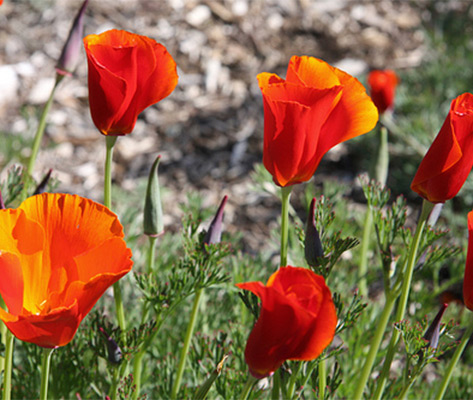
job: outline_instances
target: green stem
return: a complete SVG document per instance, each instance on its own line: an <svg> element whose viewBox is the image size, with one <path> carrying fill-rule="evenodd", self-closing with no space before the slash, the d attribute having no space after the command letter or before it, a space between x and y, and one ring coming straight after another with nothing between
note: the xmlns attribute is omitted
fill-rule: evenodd
<svg viewBox="0 0 473 400"><path fill-rule="evenodd" d="M112 382L111 386L109 390L109 396L111 400L116 400L117 398L117 391L121 376L120 369L117 365L114 369L113 373Z"/></svg>
<svg viewBox="0 0 473 400"><path fill-rule="evenodd" d="M41 376L40 400L47 400L48 392L48 388L49 376L51 356L55 348L44 348L42 357Z"/></svg>
<svg viewBox="0 0 473 400"><path fill-rule="evenodd" d="M326 371L326 364L325 359L323 359L319 361L318 369L319 375L319 399L323 400L325 397L326 380L327 376Z"/></svg>
<svg viewBox="0 0 473 400"><path fill-rule="evenodd" d="M361 251L359 268L358 270L359 284L358 286L360 295L364 296L368 295L367 281L366 276L368 268L368 253L370 246L370 240L372 228L373 219L372 212L369 205L368 205L365 216L361 246Z"/></svg>
<svg viewBox="0 0 473 400"><path fill-rule="evenodd" d="M379 131L379 135L378 136L379 140L378 155L376 163L375 172L375 176L376 180L384 186L386 183L388 174L389 162L388 139L388 133L387 128L383 126Z"/></svg>
<svg viewBox="0 0 473 400"><path fill-rule="evenodd" d="M64 76L57 73L55 83L49 97L45 105L41 116L39 122L35 135L32 147L31 155L28 162L27 172L30 177L32 175L39 150L43 136L46 124L46 118L52 105L53 99L56 89Z"/></svg>
<svg viewBox="0 0 473 400"><path fill-rule="evenodd" d="M287 399L292 399L294 395L295 390L296 380L302 368L303 363L299 361L296 366L289 380L287 392Z"/></svg>
<svg viewBox="0 0 473 400"><path fill-rule="evenodd" d="M282 203L281 214L281 237L280 260L280 266L287 266L288 241L289 215L289 204L290 196L292 189L292 185L287 187L281 187L281 199Z"/></svg>
<svg viewBox="0 0 473 400"><path fill-rule="evenodd" d="M11 400L11 382L13 362L13 358L14 336L8 329L6 333L5 346L5 363L4 367L3 388L3 400Z"/></svg>
<svg viewBox="0 0 473 400"><path fill-rule="evenodd" d="M248 380L247 381L240 396L240 400L247 400L254 386L258 379L249 374Z"/></svg>
<svg viewBox="0 0 473 400"><path fill-rule="evenodd" d="M278 400L281 387L281 373L280 369L277 369L273 375L273 385L272 389L271 398L273 400Z"/></svg>
<svg viewBox="0 0 473 400"><path fill-rule="evenodd" d="M357 377L358 383L354 394L353 399L358 400L362 399L363 392L369 377L381 343L395 302L395 296L391 295L387 296L385 304L381 314L377 321L377 327L374 335L371 341L371 345L361 372Z"/></svg>
<svg viewBox="0 0 473 400"><path fill-rule="evenodd" d="M6 341L6 336L7 328L4 322L0 320L0 337L1 339L0 344L1 344L5 345ZM1 356L0 357L0 375L1 375L4 369L5 365L5 358ZM1 295L0 296L0 307L5 310L6 306L3 299Z"/></svg>
<svg viewBox="0 0 473 400"><path fill-rule="evenodd" d="M410 291L411 283L419 247L421 242L424 229L430 213L435 205L424 199L422 206L422 209L410 249L406 269L403 276L403 281L400 298L399 299L395 319L395 321L401 321L404 317ZM375 392L374 399L381 399L382 397L391 366L391 364L395 354L397 345L400 337L400 333L398 330L394 330L392 334L388 349L381 373L377 381L377 387Z"/></svg>
<svg viewBox="0 0 473 400"><path fill-rule="evenodd" d="M148 244L149 244L148 248L147 259L146 272L149 277L152 273L154 268L155 253L156 245L157 238L152 236L148 236L149 240ZM143 303L142 311L141 324L145 323L149 313L149 302L145 299Z"/></svg>
<svg viewBox="0 0 473 400"><path fill-rule="evenodd" d="M187 355L189 349L192 336L195 325L197 318L200 300L204 289L201 289L196 292L190 318L187 329L184 341L182 351L181 349L180 359L176 376L176 379L173 386L171 395L171 399L176 399L180 388L181 383L186 361Z"/></svg>
<svg viewBox="0 0 473 400"><path fill-rule="evenodd" d="M473 319L470 318L471 320L469 325L465 331L457 348L448 366L436 395L435 400L442 400L448 386L454 370L467 344L473 333Z"/></svg>

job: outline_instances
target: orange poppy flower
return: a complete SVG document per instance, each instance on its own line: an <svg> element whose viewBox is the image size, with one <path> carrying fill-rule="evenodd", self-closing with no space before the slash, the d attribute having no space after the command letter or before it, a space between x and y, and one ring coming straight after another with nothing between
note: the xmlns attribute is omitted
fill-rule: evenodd
<svg viewBox="0 0 473 400"><path fill-rule="evenodd" d="M239 288L251 291L261 299L261 308L260 315L249 337L245 351L245 359L251 372L255 377L260 378L271 374L280 367L285 360L312 360L318 357L331 342L334 336L337 320L335 308L329 288L325 284L324 278L305 268L293 267L282 267L270 277L265 287L261 282L252 282L236 284Z"/></svg>
<svg viewBox="0 0 473 400"><path fill-rule="evenodd" d="M316 58L305 56L299 57L293 56L289 63L285 80L272 73L262 73L257 76L263 98L265 122L264 127L264 139L263 162L267 170L271 173L276 184L283 187L309 180L317 168L322 157L329 149L342 142L370 131L375 125L378 119L378 113L376 108L359 81L348 74Z"/></svg>
<svg viewBox="0 0 473 400"><path fill-rule="evenodd" d="M372 70L368 76L368 84L370 87L370 95L380 114L384 113L387 109L391 109L394 104L395 92L398 82L398 78L396 74L393 70Z"/></svg>
<svg viewBox="0 0 473 400"><path fill-rule="evenodd" d="M467 255L463 285L463 301L465 305L469 310L473 311L473 210L468 215L468 224L469 238Z"/></svg>
<svg viewBox="0 0 473 400"><path fill-rule="evenodd" d="M178 78L175 62L164 46L147 37L120 30L111 30L98 35L90 35L84 38L84 42L88 63L88 74L89 100L92 119L99 130L105 135L119 136L130 133L133 129L138 116L144 109L168 96L174 89L177 84Z"/></svg>
<svg viewBox="0 0 473 400"><path fill-rule="evenodd" d="M454 197L460 190L467 178L473 166L473 95L469 93L464 93L452 101L449 113L440 131L423 159L411 184L411 189L427 200L433 203L442 203Z"/></svg>
<svg viewBox="0 0 473 400"><path fill-rule="evenodd" d="M71 341L80 323L107 288L132 269L131 252L123 239L123 229L116 215L102 205L75 195L46 193L28 198L16 209L0 209L0 293L9 311L0 308L0 318L18 339L49 348L65 345Z"/></svg>

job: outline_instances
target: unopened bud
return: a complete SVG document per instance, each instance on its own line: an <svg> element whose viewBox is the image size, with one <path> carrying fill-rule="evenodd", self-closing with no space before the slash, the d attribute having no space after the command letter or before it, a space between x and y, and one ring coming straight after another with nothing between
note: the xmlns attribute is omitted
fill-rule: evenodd
<svg viewBox="0 0 473 400"><path fill-rule="evenodd" d="M158 175L158 168L161 156L158 156L152 166L149 176L144 209L144 233L149 236L155 237L162 233L164 228L163 221L163 215L160 195L160 191Z"/></svg>
<svg viewBox="0 0 473 400"><path fill-rule="evenodd" d="M102 327L99 328L106 340L108 356L108 360L112 363L114 364L118 364L121 362L122 356L122 352L120 348L114 339L109 336L108 335Z"/></svg>
<svg viewBox="0 0 473 400"><path fill-rule="evenodd" d="M33 195L44 193L44 192L49 181L51 176L52 170L53 169L49 169L49 170L40 183L39 183L34 192Z"/></svg>
<svg viewBox="0 0 473 400"><path fill-rule="evenodd" d="M63 49L60 57L56 66L56 70L59 75L71 75L75 69L78 62L82 45L84 18L84 14L89 0L84 0L81 8L76 16Z"/></svg>
<svg viewBox="0 0 473 400"><path fill-rule="evenodd" d="M318 259L324 255L322 245L320 238L319 233L316 227L315 216L315 208L316 200L314 197L310 205L309 216L306 224L305 235L305 240L304 244L305 258L307 262L310 266L316 266L320 264Z"/></svg>
<svg viewBox="0 0 473 400"><path fill-rule="evenodd" d="M3 198L1 191L0 189L0 209L4 209L6 208L4 203Z"/></svg>
<svg viewBox="0 0 473 400"><path fill-rule="evenodd" d="M204 240L204 244L215 244L220 243L221 239L224 208L227 201L228 197L229 196L225 195L221 202L216 214L213 219L206 233Z"/></svg>
<svg viewBox="0 0 473 400"><path fill-rule="evenodd" d="M435 349L438 347L440 331L440 326L441 320L446 309L448 304L444 303L429 327L425 333L423 338L427 341L430 348Z"/></svg>

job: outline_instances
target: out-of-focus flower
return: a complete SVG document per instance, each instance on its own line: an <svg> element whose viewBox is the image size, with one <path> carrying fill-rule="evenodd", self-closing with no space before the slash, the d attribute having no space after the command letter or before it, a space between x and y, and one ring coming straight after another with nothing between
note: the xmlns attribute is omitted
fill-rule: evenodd
<svg viewBox="0 0 473 400"><path fill-rule="evenodd" d="M380 114L384 113L387 110L393 108L394 104L395 93L396 87L399 81L396 73L392 70L372 70L368 76L368 84L370 88L370 95Z"/></svg>
<svg viewBox="0 0 473 400"><path fill-rule="evenodd" d="M131 253L123 238L123 229L116 215L102 205L75 195L46 193L28 198L16 209L0 210L0 277L0 293L8 308L8 312L0 308L0 318L18 339L49 348L63 346L71 341L80 323L107 288L132 269Z"/></svg>
<svg viewBox="0 0 473 400"><path fill-rule="evenodd" d="M76 67L79 59L82 39L83 37L84 15L89 0L84 0L84 1L76 16L63 49L60 57L56 66L56 70L59 75L71 75Z"/></svg>
<svg viewBox="0 0 473 400"><path fill-rule="evenodd" d="M222 200L220 205L206 233L204 240L204 244L215 244L220 243L221 239L224 208L228 198L229 197L225 195Z"/></svg>
<svg viewBox="0 0 473 400"><path fill-rule="evenodd" d="M261 282L252 282L236 284L239 288L251 291L261 299L261 310L260 315L249 337L245 351L245 359L253 376L260 378L270 375L281 366L285 360L312 360L318 357L331 342L334 336L337 320L336 313L330 290L326 285L323 277L316 274L308 269L288 266L282 267L270 277L265 287Z"/></svg>
<svg viewBox="0 0 473 400"><path fill-rule="evenodd" d="M102 134L116 136L129 134L133 129L139 114L149 106L160 101L171 93L177 84L178 78L175 62L164 46L147 37L120 30L111 30L98 35L90 35L84 38L84 43L88 61L88 79L90 108L93 121Z"/></svg>
<svg viewBox="0 0 473 400"><path fill-rule="evenodd" d="M469 236L467 256L465 270L463 285L463 300L465 305L469 310L473 311L473 210L468 215L468 228Z"/></svg>
<svg viewBox="0 0 473 400"><path fill-rule="evenodd" d="M309 180L317 168L322 157L329 149L342 142L370 131L375 125L378 119L378 112L361 83L350 75L318 59L306 56L299 57L293 56L289 63L285 80L274 74L262 73L258 75L258 82L263 95L264 113L264 138L263 163L277 185L284 187Z"/></svg>
<svg viewBox="0 0 473 400"><path fill-rule="evenodd" d="M427 200L433 203L442 203L454 197L462 187L473 166L473 95L469 93L464 93L452 101L449 113L440 131L423 159L411 184L411 189Z"/></svg>

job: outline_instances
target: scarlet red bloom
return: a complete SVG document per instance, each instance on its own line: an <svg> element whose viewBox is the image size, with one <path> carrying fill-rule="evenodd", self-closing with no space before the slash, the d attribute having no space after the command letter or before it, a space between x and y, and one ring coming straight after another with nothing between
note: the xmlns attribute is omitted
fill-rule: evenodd
<svg viewBox="0 0 473 400"><path fill-rule="evenodd" d="M398 78L395 72L391 70L374 70L369 73L368 80L368 84L370 87L370 95L380 114L384 113L387 109L391 109L394 106L395 90L398 83Z"/></svg>
<svg viewBox="0 0 473 400"><path fill-rule="evenodd" d="M131 252L123 239L123 229L115 214L103 206L90 200L73 195L44 193L27 199L16 209L0 209L0 293L8 308L8 312L0 308L0 318L18 339L45 347L52 348L65 345L71 341L80 323L107 288L132 269Z"/></svg>
<svg viewBox="0 0 473 400"><path fill-rule="evenodd" d="M468 215L468 224L469 238L467 256L465 270L463 285L463 300L465 305L469 310L473 311L473 210Z"/></svg>
<svg viewBox="0 0 473 400"><path fill-rule="evenodd" d="M92 118L98 129L105 135L119 136L129 133L133 130L138 116L144 109L168 96L174 89L177 84L178 78L175 62L164 46L147 37L119 30L111 30L98 35L90 35L84 38L84 43L88 61L88 74L89 100Z"/></svg>
<svg viewBox="0 0 473 400"><path fill-rule="evenodd" d="M348 74L316 58L304 56L300 57L293 56L290 61L285 80L274 74L262 73L258 75L259 86L262 92L265 116L263 162L267 170L271 173L276 184L283 187L309 180L317 168L322 157L329 149L342 142L370 131L375 125L378 119L377 110L360 82Z"/></svg>
<svg viewBox="0 0 473 400"><path fill-rule="evenodd" d="M285 360L312 360L318 357L331 342L334 336L337 322L336 312L329 288L325 284L324 278L307 269L289 266L282 267L269 278L266 287L260 282L252 282L236 284L239 288L251 291L260 298L262 303L260 315L249 337L245 351L245 359L251 372L255 377L260 378L271 374L280 367Z"/></svg>
<svg viewBox="0 0 473 400"><path fill-rule="evenodd" d="M423 159L411 184L411 189L427 200L433 203L442 203L454 197L462 187L473 166L473 94L466 93L461 95L452 101L449 113L440 131Z"/></svg>

